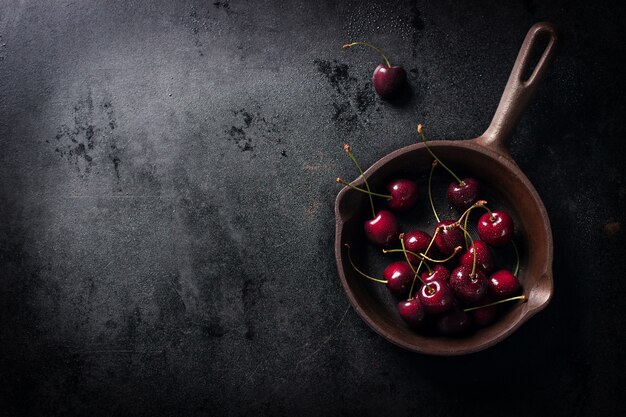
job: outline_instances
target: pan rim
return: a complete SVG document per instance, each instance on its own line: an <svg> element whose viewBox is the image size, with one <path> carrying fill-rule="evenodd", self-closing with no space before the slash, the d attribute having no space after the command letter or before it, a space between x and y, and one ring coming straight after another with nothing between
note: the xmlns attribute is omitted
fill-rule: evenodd
<svg viewBox="0 0 626 417"><path fill-rule="evenodd" d="M335 251L338 273L345 292L352 306L364 322L378 334L395 345L413 352L441 356L454 356L473 353L489 348L506 338L537 313L547 307L553 295L552 273L553 253L553 239L551 227L548 215L542 200L530 181L510 156L500 151L480 143L481 137L472 139L458 140L437 140L429 141L428 145L431 149L446 148L470 149L498 162L513 175L518 178L523 186L523 192L531 197L533 204L539 212L543 229L545 233L547 252L545 269L540 279L550 279L549 295L538 304L529 307L529 303L525 303L522 311L508 327L489 338L484 340L478 340L475 344L463 346L455 346L455 339L441 338L442 343L425 347L409 343L393 336L361 307L350 287L344 270L345 266L342 260L342 244L341 237L345 220L340 213L339 206L345 194L351 188L346 186L339 191L335 201L336 228L335 233ZM363 177L368 179L382 167L399 157L412 152L420 151L426 148L425 143L416 143L395 150L376 161L365 171L363 176L356 179L353 184L359 185L364 182Z"/></svg>

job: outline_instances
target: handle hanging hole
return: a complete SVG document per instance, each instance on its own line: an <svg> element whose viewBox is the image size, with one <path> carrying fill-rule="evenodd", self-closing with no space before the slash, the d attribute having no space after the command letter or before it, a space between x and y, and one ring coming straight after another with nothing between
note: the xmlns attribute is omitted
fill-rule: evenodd
<svg viewBox="0 0 626 417"><path fill-rule="evenodd" d="M537 65L544 54L549 44L551 37L550 32L544 31L538 33L535 39L529 52L527 63L521 75L521 82L527 82L531 77L534 72Z"/></svg>

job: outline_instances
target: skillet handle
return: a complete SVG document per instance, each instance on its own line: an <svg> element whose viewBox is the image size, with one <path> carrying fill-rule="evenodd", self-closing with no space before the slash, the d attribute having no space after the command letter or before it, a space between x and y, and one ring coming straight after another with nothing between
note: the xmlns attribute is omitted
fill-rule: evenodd
<svg viewBox="0 0 626 417"><path fill-rule="evenodd" d="M545 22L539 22L531 27L521 47L497 109L490 125L477 142L499 152L510 159L509 150L509 142L518 123L529 104L555 56L558 37L556 30L552 24ZM542 37L548 37L548 42L532 73L528 78L524 79L530 69L533 50L541 46Z"/></svg>

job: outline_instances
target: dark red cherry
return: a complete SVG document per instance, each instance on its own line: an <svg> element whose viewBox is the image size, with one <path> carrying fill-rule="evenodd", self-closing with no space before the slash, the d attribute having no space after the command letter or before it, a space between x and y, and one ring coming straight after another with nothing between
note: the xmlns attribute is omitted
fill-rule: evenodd
<svg viewBox="0 0 626 417"><path fill-rule="evenodd" d="M461 309L455 307L445 313L441 316L437 318L436 327L440 334L447 336L458 336L467 333L471 328L472 321L470 315Z"/></svg>
<svg viewBox="0 0 626 417"><path fill-rule="evenodd" d="M407 262L403 261L399 261L391 264L384 269L383 276L387 282L387 286L390 291L395 297L400 298L406 297L412 284L414 277L413 271Z"/></svg>
<svg viewBox="0 0 626 417"><path fill-rule="evenodd" d="M427 313L434 314L443 313L452 307L454 300L453 292L449 286L445 281L435 280L422 285L418 293L418 297Z"/></svg>
<svg viewBox="0 0 626 417"><path fill-rule="evenodd" d="M439 230L435 238L434 243L438 250L445 256L449 256L454 252L455 248L463 243L463 232L459 226L454 220L443 220L438 223Z"/></svg>
<svg viewBox="0 0 626 417"><path fill-rule="evenodd" d="M382 98L388 100L398 97L401 93L405 85L407 76L406 71L400 66L388 66L385 64L381 64L376 67L372 77L372 83L377 94Z"/></svg>
<svg viewBox="0 0 626 417"><path fill-rule="evenodd" d="M448 186L447 193L448 200L458 211L464 211L477 201L479 190L479 185L478 181L472 178L466 178L461 181L461 183L454 181Z"/></svg>
<svg viewBox="0 0 626 417"><path fill-rule="evenodd" d="M475 324L481 327L484 327L494 322L497 316L497 305L492 305L473 310L469 312ZM483 298L483 299L476 303L477 306L490 304L493 300L488 297Z"/></svg>
<svg viewBox="0 0 626 417"><path fill-rule="evenodd" d="M387 190L391 196L391 199L387 203L389 208L395 211L405 211L413 207L418 199L419 191L417 184L413 181L406 179L400 179L393 181L387 185Z"/></svg>
<svg viewBox="0 0 626 417"><path fill-rule="evenodd" d="M490 245L495 247L504 245L510 242L512 239L514 231L514 224L512 219L508 213L500 210L495 210L490 213L483 214L479 219L477 230L480 239Z"/></svg>
<svg viewBox="0 0 626 417"><path fill-rule="evenodd" d="M413 327L419 327L423 323L425 314L424 309L420 300L417 297L412 299L399 302L397 306L399 314L407 324Z"/></svg>
<svg viewBox="0 0 626 417"><path fill-rule="evenodd" d="M431 236L427 233L423 231L419 230L413 230L404 234L404 241L405 249L414 253L425 253L429 245L431 240ZM411 263L415 264L419 263L420 259L415 256L411 254L407 253L407 255ZM432 248L428 252L432 252Z"/></svg>
<svg viewBox="0 0 626 417"><path fill-rule="evenodd" d="M344 44L342 48L348 49L354 46L359 45L365 46L374 50L381 55L385 63L378 66L375 70L372 77L372 83L377 94L384 99L392 99L400 96L406 82L407 75L405 70L399 66L392 66L389 60L381 50L375 46L367 42L351 42L353 43Z"/></svg>
<svg viewBox="0 0 626 417"><path fill-rule="evenodd" d="M450 278L450 285L457 297L462 300L468 302L475 302L481 299L486 295L487 289L487 280L484 274L477 268L472 276L471 272L472 268L464 265L461 265L452 271Z"/></svg>
<svg viewBox="0 0 626 417"><path fill-rule="evenodd" d="M432 269L432 271L426 271L422 273L421 277L424 282L429 282L434 280L438 280L443 281L447 283L449 282L450 275L450 271L444 266L440 264L436 264Z"/></svg>
<svg viewBox="0 0 626 417"><path fill-rule="evenodd" d="M374 219L366 221L364 225L365 234L370 241L380 246L387 247L391 245L398 237L398 228L395 216L389 210L380 210Z"/></svg>
<svg viewBox="0 0 626 417"><path fill-rule="evenodd" d="M489 277L488 284L488 290L490 295L499 300L511 297L517 295L521 287L518 279L514 274L507 270L498 270Z"/></svg>
<svg viewBox="0 0 626 417"><path fill-rule="evenodd" d="M482 270L487 275L493 272L495 267L494 264L493 255L490 247L482 241L478 240L474 240L474 242L466 252L462 254L459 260L460 265L472 267L474 260L474 251L476 251L476 266Z"/></svg>

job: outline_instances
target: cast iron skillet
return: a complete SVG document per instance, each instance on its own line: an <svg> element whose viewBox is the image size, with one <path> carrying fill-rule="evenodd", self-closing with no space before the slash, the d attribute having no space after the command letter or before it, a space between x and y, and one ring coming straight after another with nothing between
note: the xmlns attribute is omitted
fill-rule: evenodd
<svg viewBox="0 0 626 417"><path fill-rule="evenodd" d="M372 246L364 241L363 222L372 215L365 195L348 187L342 189L335 200L336 230L335 251L339 275L348 298L355 310L372 329L391 342L410 351L436 355L460 355L478 351L491 346L508 336L532 316L547 306L553 294L552 268L553 244L551 229L545 208L535 189L510 156L508 145L515 128L555 55L558 34L550 23L536 23L529 31L523 43L490 126L481 137L467 140L453 141L429 141L429 146L437 156L456 171L468 173L478 179L484 189L483 196L510 212L515 222L516 237L521 253L519 277L528 302L515 304L497 322L466 337L455 339L416 333L406 326L396 311L396 304L387 293L384 285L376 284L356 274L350 264L345 243L350 243L353 258L358 264L376 268L374 258L381 255L372 255ZM421 142L395 151L379 160L364 173L372 189L381 191L390 179L405 175L415 176L418 170L429 169L432 158ZM543 52L532 72L525 78L532 68L531 52L542 47ZM432 216L429 221L417 226L432 233L426 226L434 227ZM360 178L353 184L362 185L364 179Z"/></svg>

